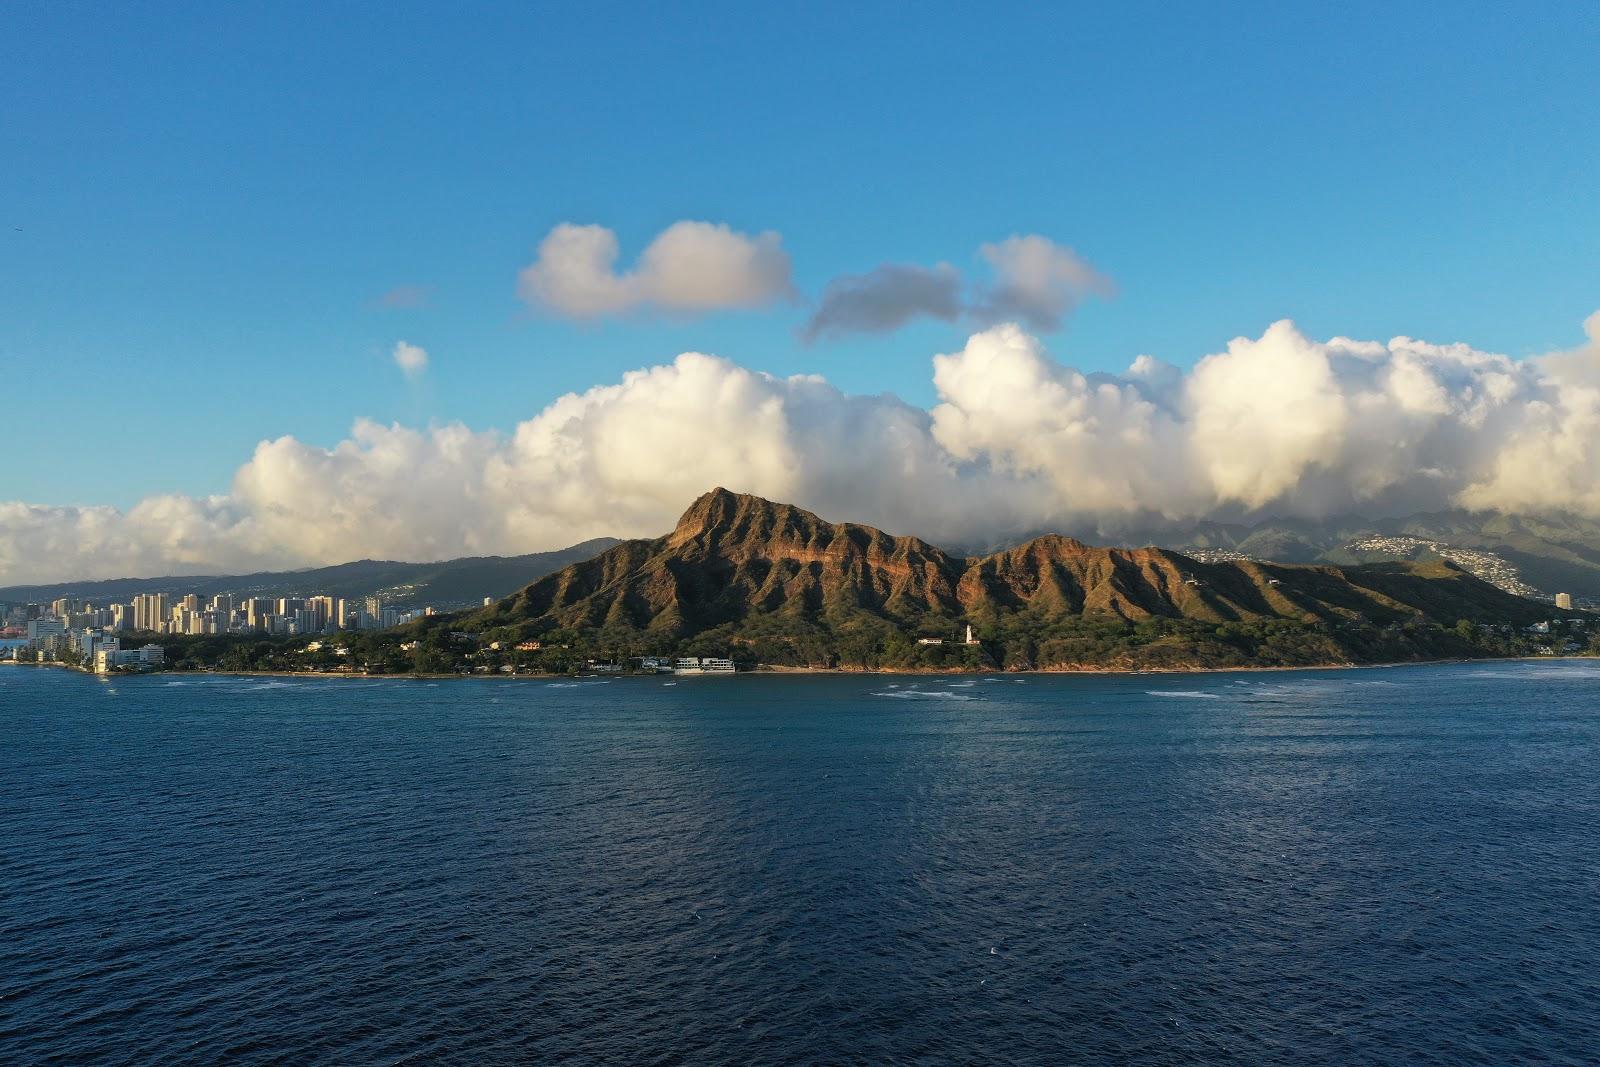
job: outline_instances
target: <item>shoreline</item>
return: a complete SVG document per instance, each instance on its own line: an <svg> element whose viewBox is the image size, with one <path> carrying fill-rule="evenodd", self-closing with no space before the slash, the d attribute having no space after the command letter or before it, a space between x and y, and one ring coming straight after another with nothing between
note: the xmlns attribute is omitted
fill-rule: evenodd
<svg viewBox="0 0 1600 1067"><path fill-rule="evenodd" d="M1066 667L1015 671L927 670L905 669L895 670L775 666L765 665L739 672L732 676L778 676L951 677L997 675L1031 676L1184 676L1209 674L1360 670L1481 663L1544 662L1583 660L1600 661L1600 657L1585 655L1519 656L1417 660L1374 663L1340 663L1297 665L1247 665L1220 667L1123 668ZM383 680L448 681L544 681L577 679L659 679L689 677L725 677L729 675L677 675L666 673L577 674L521 672L514 674L407 673L373 674L363 672L226 670L123 672L104 675L62 663L3 660L0 665L56 668L104 679L163 676L183 677L302 678L360 681Z"/></svg>

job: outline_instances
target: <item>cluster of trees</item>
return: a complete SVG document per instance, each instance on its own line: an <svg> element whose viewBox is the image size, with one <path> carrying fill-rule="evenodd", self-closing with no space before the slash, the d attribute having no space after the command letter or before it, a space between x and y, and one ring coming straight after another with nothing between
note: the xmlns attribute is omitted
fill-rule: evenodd
<svg viewBox="0 0 1600 1067"><path fill-rule="evenodd" d="M1360 621L1333 623L1278 619L1220 623L1157 617L1134 622L1116 618L1018 613L975 623L976 645L961 641L965 620L932 615L898 622L860 611L833 615L790 612L754 615L685 636L621 625L566 629L533 620L469 635L451 629L460 621L438 615L392 631L342 633L316 639L230 635L165 638L169 666L175 670L350 671L377 674L436 674L478 672L576 673L597 661L624 664L645 656L728 656L740 664L875 670L969 670L1227 668L1530 655L1550 647L1569 652L1571 640L1593 654L1600 654L1600 637L1571 626L1552 635L1532 635L1464 620L1447 627L1420 618L1383 625ZM537 650L516 648L532 639L542 644ZM937 637L942 643L919 643L920 637Z"/></svg>
<svg viewBox="0 0 1600 1067"><path fill-rule="evenodd" d="M1547 640L1465 620L1448 627L1419 618L1385 624L1360 621L1329 623L1287 619L1222 622L1157 617L1134 622L1115 617L1068 616L1023 612L976 622L977 645L965 645L959 638L966 621L934 614L896 622L858 610L836 614L787 612L755 615L700 631L688 638L625 626L539 632L537 622L504 627L484 634L485 639L513 643L535 637L568 645L578 662L591 658L623 662L633 657L657 655L722 655L745 663L875 670L1017 670L1109 667L1131 669L1256 666L1299 666L1351 662L1381 662L1536 654ZM941 644L919 644L919 637L940 637ZM551 663L548 652L534 662Z"/></svg>
<svg viewBox="0 0 1600 1067"><path fill-rule="evenodd" d="M447 673L456 670L460 652L448 646L447 634L431 633L426 641L418 641L416 635L397 631L351 632L313 638L239 634L163 637L160 642L165 648L169 670L205 670L289 672L302 671L349 671L376 674Z"/></svg>

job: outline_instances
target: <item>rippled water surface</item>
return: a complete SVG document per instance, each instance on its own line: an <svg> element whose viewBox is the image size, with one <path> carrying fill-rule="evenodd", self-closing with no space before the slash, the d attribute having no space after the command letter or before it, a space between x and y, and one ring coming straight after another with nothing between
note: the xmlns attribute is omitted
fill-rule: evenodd
<svg viewBox="0 0 1600 1067"><path fill-rule="evenodd" d="M0 667L0 1063L625 1063L1596 1063L1600 1044L1600 666L1569 662L1190 677L786 677L446 682L153 677L109 682L42 668Z"/></svg>

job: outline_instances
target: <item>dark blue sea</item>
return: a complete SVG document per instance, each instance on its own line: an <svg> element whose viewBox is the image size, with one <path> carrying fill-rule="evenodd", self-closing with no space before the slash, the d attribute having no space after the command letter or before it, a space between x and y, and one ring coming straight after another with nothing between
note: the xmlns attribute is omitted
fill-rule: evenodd
<svg viewBox="0 0 1600 1067"><path fill-rule="evenodd" d="M1568 661L1295 673L1120 677L783 677L447 682L157 676L109 681L42 668L0 665L0 1063L17 1064L983 1063L1004 1064L1592 1064L1600 1060L1600 664Z"/></svg>

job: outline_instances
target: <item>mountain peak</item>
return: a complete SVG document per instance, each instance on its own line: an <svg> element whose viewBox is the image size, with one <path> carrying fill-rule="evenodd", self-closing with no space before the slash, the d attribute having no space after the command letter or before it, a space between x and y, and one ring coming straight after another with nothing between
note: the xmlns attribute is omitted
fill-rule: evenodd
<svg viewBox="0 0 1600 1067"><path fill-rule="evenodd" d="M726 523L744 502L756 502L759 498L734 493L720 486L714 488L695 499L680 517L675 528L675 533L697 532Z"/></svg>
<svg viewBox="0 0 1600 1067"><path fill-rule="evenodd" d="M718 486L696 499L680 518L671 539L679 542L708 534L714 535L720 540L735 532L745 536L770 534L779 525L821 527L829 525L813 514L789 505L779 504L756 495L737 493Z"/></svg>

